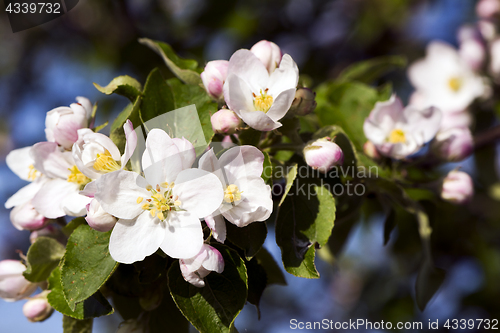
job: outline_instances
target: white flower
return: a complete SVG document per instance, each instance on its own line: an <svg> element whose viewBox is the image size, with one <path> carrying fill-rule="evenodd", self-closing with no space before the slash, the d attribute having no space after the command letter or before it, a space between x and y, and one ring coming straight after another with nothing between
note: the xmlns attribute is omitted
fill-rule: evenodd
<svg viewBox="0 0 500 333"><path fill-rule="evenodd" d="M23 273L26 269L25 265L16 260L2 260L0 263L0 297L9 302L20 300L29 296L36 290L37 284L32 283L24 278Z"/></svg>
<svg viewBox="0 0 500 333"><path fill-rule="evenodd" d="M270 186L265 184L261 176L263 169L264 156L260 150L252 146L238 146L230 149L223 153L218 160L212 149L205 153L200 159L198 168L212 172L220 178L224 188L224 199L217 213L212 216L206 216L205 220L210 228L216 232L217 240L223 242L225 238L225 225L223 219L217 214L222 214L227 220L239 227L243 227L255 221L265 221L270 215L273 209L273 205Z"/></svg>
<svg viewBox="0 0 500 333"><path fill-rule="evenodd" d="M380 153L386 156L398 159L402 159L415 153L426 143L434 138L440 127L441 113L438 109L432 107L424 110L417 109L411 106L404 108L400 99L394 95L388 101L382 102L377 102L374 108L364 123L364 132L366 137L376 146Z"/></svg>
<svg viewBox="0 0 500 333"><path fill-rule="evenodd" d="M316 169L323 173L325 173L332 169L334 166L343 164L344 157L343 153L341 149L336 143L332 142L330 138L326 137L326 138L319 139L308 145L304 148L303 152L306 163L314 169Z"/></svg>
<svg viewBox="0 0 500 333"><path fill-rule="evenodd" d="M449 45L442 42L431 42L427 48L427 57L414 63L408 68L408 75L411 82L418 92L421 93L426 102L426 106L433 106L438 108L444 113L461 111L465 109L478 97L482 96L485 92L486 88L482 78L474 72L460 56L456 49Z"/></svg>
<svg viewBox="0 0 500 333"><path fill-rule="evenodd" d="M78 137L77 130L88 126L88 122L92 112L92 105L88 99L83 97L77 97L76 99L78 103L71 104L70 107L59 107L52 110L47 113L45 125L47 126L45 130L47 141L51 142L55 142L66 149L71 149L73 143L77 141Z"/></svg>
<svg viewBox="0 0 500 333"><path fill-rule="evenodd" d="M251 51L242 49L235 52L229 62L228 76L224 85L224 97L228 106L251 127L263 131L270 131L282 125L277 121L284 117L293 102L298 81L298 67L288 53L283 56L279 68L269 74L262 62Z"/></svg>
<svg viewBox="0 0 500 333"><path fill-rule="evenodd" d="M79 140L73 145L72 154L77 167L83 174L92 179L97 179L103 174L123 169L132 155L137 145L137 135L130 120L127 120L123 127L126 139L125 151L122 157L118 148L110 138L105 135L100 133L96 133L91 130L86 128L78 130Z"/></svg>
<svg viewBox="0 0 500 333"><path fill-rule="evenodd" d="M272 73L280 64L282 58L282 54L281 50L278 45L272 42L265 40L261 40L252 46L250 50L265 66L269 73Z"/></svg>
<svg viewBox="0 0 500 333"><path fill-rule="evenodd" d="M467 128L460 127L456 128L452 128L438 132L430 147L438 157L446 161L456 162L464 159L472 154L474 143L471 131Z"/></svg>
<svg viewBox="0 0 500 333"><path fill-rule="evenodd" d="M210 245L204 244L202 248L198 254L192 258L186 259L180 259L180 266L181 272L185 280L195 286L200 288L205 286L204 278L212 271L219 273L222 273L224 269L224 260L219 251Z"/></svg>
<svg viewBox="0 0 500 333"><path fill-rule="evenodd" d="M222 99L223 95L223 86L227 76L228 67L229 63L227 60L217 60L208 62L203 71L200 75L203 83L207 92L213 99L217 100Z"/></svg>
<svg viewBox="0 0 500 333"><path fill-rule="evenodd" d="M169 256L175 258L191 258L199 252L203 244L203 233L199 219L210 214L216 210L223 198L222 186L218 178L206 171L190 168L196 157L193 146L186 139L172 139L162 130L154 129L149 132L146 141L146 148L142 157L142 165L145 178L133 172L121 170L103 175L95 182L97 189L95 196L105 211L119 219L112 231L109 247L111 255L116 261L123 263L131 263L142 260L160 248Z"/></svg>
<svg viewBox="0 0 500 333"><path fill-rule="evenodd" d="M460 171L452 170L454 171L449 172L443 181L441 192L441 198L452 203L457 204L462 204L466 203L472 199L474 192L474 188L473 183L471 177L467 173Z"/></svg>
<svg viewBox="0 0 500 333"><path fill-rule="evenodd" d="M31 201L37 211L47 218L57 218L65 215L76 216L82 216L86 214L86 206L92 199L78 193L82 187L91 180L79 171L73 159L71 152L67 151L61 151L57 144L52 142L42 142L34 145L32 151L32 155L35 162L35 168L43 173L46 179Z"/></svg>

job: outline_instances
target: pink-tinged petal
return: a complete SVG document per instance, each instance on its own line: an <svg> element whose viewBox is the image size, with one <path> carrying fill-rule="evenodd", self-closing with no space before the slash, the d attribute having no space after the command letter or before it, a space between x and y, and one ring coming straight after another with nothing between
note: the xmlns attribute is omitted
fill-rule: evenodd
<svg viewBox="0 0 500 333"><path fill-rule="evenodd" d="M232 74L238 76L243 79L249 84L253 91L257 92L261 89L266 89L269 79L269 74L263 63L250 51L245 49L240 49L232 55L229 61L228 76Z"/></svg>
<svg viewBox="0 0 500 333"><path fill-rule="evenodd" d="M283 92L287 90L293 89L295 95L295 90L298 84L299 72L298 68L296 64L293 60L290 55L286 54L281 59L280 66L270 75L268 84L269 92L272 96L277 96Z"/></svg>
<svg viewBox="0 0 500 333"><path fill-rule="evenodd" d="M226 237L227 233L225 221L221 215L209 215L204 218L205 222L207 225L212 231L212 235L218 242L223 243L225 242Z"/></svg>
<svg viewBox="0 0 500 333"><path fill-rule="evenodd" d="M101 146L110 153L111 157L115 160L119 161L121 156L119 149L117 147L111 139L107 136L101 133L96 133L92 132L87 134L86 134L83 139L87 142L94 142Z"/></svg>
<svg viewBox="0 0 500 333"><path fill-rule="evenodd" d="M98 172L93 168L93 164L92 164L87 167L83 162L83 153L81 146L77 144L79 143L75 143L73 144L72 153L73 159L77 167L83 174L89 178L94 179L98 179L101 175L102 174Z"/></svg>
<svg viewBox="0 0 500 333"><path fill-rule="evenodd" d="M263 171L264 155L258 148L252 146L246 145L231 148L222 154L219 161L227 175L231 175L231 177L236 179L250 177L260 177Z"/></svg>
<svg viewBox="0 0 500 333"><path fill-rule="evenodd" d="M79 194L79 186L77 186L74 192L72 192L67 196L64 199L62 203L62 207L66 215L71 216L84 216L87 212L86 207L93 199L83 195Z"/></svg>
<svg viewBox="0 0 500 333"><path fill-rule="evenodd" d="M191 213L198 218L202 218L214 212L219 206L223 199L223 190L222 185L218 177L211 173L200 169L188 169L181 171L175 181L175 185L173 189L173 195L178 197L181 202L181 208Z"/></svg>
<svg viewBox="0 0 500 333"><path fill-rule="evenodd" d="M94 196L99 202L104 210L110 214L121 219L133 219L143 212L142 207L143 203L138 203L138 197L149 198L151 193L146 190L147 183L145 179L136 173L122 170L109 173L102 176L96 181L97 191Z"/></svg>
<svg viewBox="0 0 500 333"><path fill-rule="evenodd" d="M207 244L203 244L199 252L194 256L190 258L182 259L181 260L183 265L184 265L187 272L195 272L201 267L203 263L208 257L208 246Z"/></svg>
<svg viewBox="0 0 500 333"><path fill-rule="evenodd" d="M203 245L203 233L200 221L196 216L186 211L171 211L165 221L167 226L164 233L165 237L163 243L159 246L166 254L173 258L179 258L184 259L193 257L199 252Z"/></svg>
<svg viewBox="0 0 500 333"><path fill-rule="evenodd" d="M10 169L12 171L23 180L30 181L35 180L29 177L31 176L33 171L30 167L34 165L34 161L30 153L32 146L22 148L13 150L6 155L6 161L7 165Z"/></svg>
<svg viewBox="0 0 500 333"><path fill-rule="evenodd" d="M22 205L14 207L10 214L10 219L15 228L19 230L37 230L45 227L48 222L48 220L35 209L31 202L28 202Z"/></svg>
<svg viewBox="0 0 500 333"><path fill-rule="evenodd" d="M241 113L245 111L254 111L255 109L253 102L252 90L248 83L236 75L230 73L224 85L224 98L229 108L241 117Z"/></svg>
<svg viewBox="0 0 500 333"><path fill-rule="evenodd" d="M277 128L281 127L283 125L280 123L275 121L271 118L265 113L261 111L251 111L249 112L242 112L240 116L249 126L255 129L262 131L270 131Z"/></svg>
<svg viewBox="0 0 500 333"><path fill-rule="evenodd" d="M76 99L77 102L84 108L85 112L86 118L90 118L91 115L93 110L93 106L89 99L85 97L79 96L77 96Z"/></svg>
<svg viewBox="0 0 500 333"><path fill-rule="evenodd" d="M403 112L406 119L407 125L404 129L412 135L417 141L421 146L434 138L441 126L441 122L442 114L440 110L434 107L431 107L423 110L414 108L409 105Z"/></svg>
<svg viewBox="0 0 500 333"><path fill-rule="evenodd" d="M208 256L207 257L203 262L202 264L203 268L204 268L210 271L214 271L218 273L222 273L224 269L224 260L222 256L218 250L213 247L209 245L205 245Z"/></svg>
<svg viewBox="0 0 500 333"><path fill-rule="evenodd" d="M57 218L66 215L66 211L64 210L66 199L79 191L79 185L59 178L53 179L46 182L37 193L32 200L33 205L38 212L48 218Z"/></svg>
<svg viewBox="0 0 500 333"><path fill-rule="evenodd" d="M34 160L34 167L45 175L50 178L62 178L66 179L71 172L68 170L75 164L72 163L73 159L71 152L61 152L57 144L53 142L41 142L34 145L31 151L32 156Z"/></svg>
<svg viewBox="0 0 500 333"><path fill-rule="evenodd" d="M15 206L21 205L33 199L33 198L42 187L47 180L46 176L36 181L29 184L25 186L20 189L5 202L5 208L9 209Z"/></svg>
<svg viewBox="0 0 500 333"><path fill-rule="evenodd" d="M146 140L146 147L142 157L142 164L145 176L148 182L152 185L160 184L163 182L172 182L177 176L182 169L182 159L179 150L168 134L164 131L160 129L152 129L149 133Z"/></svg>
<svg viewBox="0 0 500 333"><path fill-rule="evenodd" d="M83 190L79 192L82 195L93 198L96 192L97 192L97 188L96 181L92 181L85 186Z"/></svg>
<svg viewBox="0 0 500 333"><path fill-rule="evenodd" d="M91 228L101 232L106 232L113 229L113 228L117 222L117 219L104 211L98 201L93 198L90 203L86 207L87 211L87 215L85 219Z"/></svg>
<svg viewBox="0 0 500 333"><path fill-rule="evenodd" d="M126 143L124 153L121 159L121 165L122 169L125 167L128 161L133 154L135 149L137 145L137 135L133 127L133 125L131 121L127 119L123 127L126 139Z"/></svg>
<svg viewBox="0 0 500 333"><path fill-rule="evenodd" d="M152 217L146 210L135 219L129 220L120 219L116 224L111 234L109 245L110 254L114 260L121 263L130 264L142 260L146 257L156 252L164 240L165 236L165 224L158 219Z"/></svg>
<svg viewBox="0 0 500 333"><path fill-rule="evenodd" d="M202 155L198 163L198 168L212 173L216 175L218 177L224 187L225 183L224 176L219 161L215 155L214 151L213 153L213 148L211 148L211 149Z"/></svg>
<svg viewBox="0 0 500 333"><path fill-rule="evenodd" d="M271 118L276 121L277 121L284 117L288 111L295 97L296 90L294 87L293 89L289 89L282 92L275 98L271 107L266 114Z"/></svg>
<svg viewBox="0 0 500 333"><path fill-rule="evenodd" d="M183 138L173 138L172 140L176 147L178 148L182 163L182 168L184 169L191 168L196 158L196 153L194 147L191 142L190 143L187 139Z"/></svg>
<svg viewBox="0 0 500 333"><path fill-rule="evenodd" d="M186 264L185 265L182 259L179 262L182 275L185 280L186 281L191 284L199 288L203 288L205 285L204 279L200 277L196 271L190 271Z"/></svg>

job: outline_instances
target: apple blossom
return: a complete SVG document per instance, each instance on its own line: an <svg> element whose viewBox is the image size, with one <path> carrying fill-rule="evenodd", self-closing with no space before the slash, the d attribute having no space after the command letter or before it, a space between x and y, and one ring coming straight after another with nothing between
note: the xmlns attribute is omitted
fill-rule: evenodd
<svg viewBox="0 0 500 333"><path fill-rule="evenodd" d="M241 124L241 119L232 111L228 109L222 109L212 115L211 118L212 127L215 133L222 134L230 135L235 133L238 128Z"/></svg>
<svg viewBox="0 0 500 333"><path fill-rule="evenodd" d="M25 203L14 207L10 214L10 219L13 225L19 230L37 230L44 227L51 221L45 217L36 210L31 201Z"/></svg>
<svg viewBox="0 0 500 333"><path fill-rule="evenodd" d="M224 260L219 251L210 245L204 244L199 253L194 257L186 259L179 259L180 267L182 275L186 281L197 287L201 288L205 286L204 278L212 271L219 273L222 273L224 269Z"/></svg>
<svg viewBox="0 0 500 333"><path fill-rule="evenodd" d="M486 56L486 50L484 42L480 32L476 27L468 26L464 26L460 28L458 33L459 45L459 54L462 59L469 65L469 67L476 71L480 70L485 60Z"/></svg>
<svg viewBox="0 0 500 333"><path fill-rule="evenodd" d="M474 189L471 177L466 173L461 171L453 170L444 178L442 185L441 194L441 198L452 203L457 204L463 204L468 202L472 197L474 193Z"/></svg>
<svg viewBox="0 0 500 333"><path fill-rule="evenodd" d="M199 168L208 171L213 172L219 178L223 185L224 191L224 199L217 213L210 216L205 215L205 220L207 224L214 231L214 236L218 241L223 242L225 238L225 225L222 217L216 215L221 214L229 221L239 227L243 227L253 222L260 221L265 221L270 215L273 209L273 205L270 186L265 184L261 176L263 169L264 156L260 150L252 146L237 146L230 149L223 153L218 160L212 149L205 153L199 160Z"/></svg>
<svg viewBox="0 0 500 333"><path fill-rule="evenodd" d="M40 322L45 320L49 318L52 314L54 310L47 300L47 296L50 291L45 291L29 299L23 306L23 313L30 322Z"/></svg>
<svg viewBox="0 0 500 333"><path fill-rule="evenodd" d="M472 70L469 66L460 56L456 49L449 45L442 42L433 41L428 45L426 58L413 63L408 70L408 76L412 84L421 95L425 102L426 107L433 106L438 108L444 113L461 111L468 107L476 98L481 96L485 93L486 88L482 78Z"/></svg>
<svg viewBox="0 0 500 333"><path fill-rule="evenodd" d="M261 40L252 46L250 50L264 65L268 72L271 73L279 66L282 58L282 54L281 50L278 45L272 42L265 40Z"/></svg>
<svg viewBox="0 0 500 333"><path fill-rule="evenodd" d="M100 133L96 133L91 130L86 128L78 130L79 139L73 146L72 154L76 165L80 172L89 178L93 179L97 179L103 174L123 169L132 155L137 145L137 135L130 120L127 120L123 127L126 140L125 150L123 156L121 156L119 149L110 138L105 135Z"/></svg>
<svg viewBox="0 0 500 333"><path fill-rule="evenodd" d="M328 137L327 137L316 140L312 143L307 145L303 150L304 158L307 164L313 168L325 174L335 166L343 164L344 156L341 148Z"/></svg>
<svg viewBox="0 0 500 333"><path fill-rule="evenodd" d="M40 178L42 175L39 171L34 168L34 160L31 155L32 146L22 148L13 150L6 156L6 162L9 168L20 178L27 181L34 181Z"/></svg>
<svg viewBox="0 0 500 333"><path fill-rule="evenodd" d="M430 147L438 157L446 161L455 162L463 160L472 153L474 144L472 134L468 128L459 127L457 128L452 128L438 132Z"/></svg>
<svg viewBox="0 0 500 333"><path fill-rule="evenodd" d="M111 256L117 261L123 263L131 263L142 260L155 252L160 248L169 256L175 258L191 258L199 252L203 244L203 233L199 218L209 215L218 208L223 198L222 185L216 176L206 171L190 168L196 157L194 148L190 142L184 139L172 139L164 130L152 129L146 139L146 148L142 157L142 165L145 178L134 172L120 170L102 175L95 183L97 190L94 197L106 212L118 218L110 238L109 248Z"/></svg>
<svg viewBox="0 0 500 333"><path fill-rule="evenodd" d="M26 270L26 266L18 260L2 260L0 263L0 297L9 302L20 300L29 296L37 289L37 285L25 279L22 273Z"/></svg>
<svg viewBox="0 0 500 333"><path fill-rule="evenodd" d="M476 12L477 14L480 18L489 19L493 18L500 13L500 1L498 0L479 0L476 5Z"/></svg>
<svg viewBox="0 0 500 333"><path fill-rule="evenodd" d="M86 207L87 211L87 215L85 218L90 227L98 231L105 232L112 230L118 220L113 216L105 211L101 206L97 200L92 199Z"/></svg>
<svg viewBox="0 0 500 333"><path fill-rule="evenodd" d="M228 76L224 85L224 97L228 107L252 128L263 131L269 131L282 126L278 121L288 112L295 96L296 88L298 81L298 67L288 54L284 55L278 69L269 74L262 62L249 50L242 49L235 52L229 61Z"/></svg>
<svg viewBox="0 0 500 333"><path fill-rule="evenodd" d="M87 127L92 111L92 105L88 99L84 97L76 97L77 103L73 103L68 107L58 107L48 112L45 121L46 128L45 130L47 141L51 142L55 142L66 149L71 149L73 143L77 141L78 137L77 129Z"/></svg>
<svg viewBox="0 0 500 333"><path fill-rule="evenodd" d="M223 86L226 79L228 70L229 62L226 60L216 60L208 62L203 71L200 75L203 83L207 92L213 99L218 100L223 99Z"/></svg>
<svg viewBox="0 0 500 333"><path fill-rule="evenodd" d="M423 110L410 106L404 107L400 99L394 95L388 101L382 102L377 102L369 117L365 120L363 129L366 137L376 146L378 151L383 155L398 159L402 159L415 153L423 147L423 145L433 139L439 129L441 120L441 113L438 109L431 107Z"/></svg>

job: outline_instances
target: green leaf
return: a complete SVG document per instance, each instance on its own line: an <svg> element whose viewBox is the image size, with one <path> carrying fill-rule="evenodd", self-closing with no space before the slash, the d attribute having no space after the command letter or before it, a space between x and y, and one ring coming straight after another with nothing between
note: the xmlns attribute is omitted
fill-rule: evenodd
<svg viewBox="0 0 500 333"><path fill-rule="evenodd" d="M270 159L269 155L267 152L263 152L264 156L263 171L261 177L265 182L267 184L272 186L273 182L272 175L272 163Z"/></svg>
<svg viewBox="0 0 500 333"><path fill-rule="evenodd" d="M244 262L234 250L222 245L214 244L213 246L217 248L224 258L225 266L224 270L220 275L212 271L205 279L205 287L201 288L197 288L184 280L180 271L179 262L175 263L168 272L170 292L177 306L183 314L201 333L230 332L235 319L244 306L247 296L247 274Z"/></svg>
<svg viewBox="0 0 500 333"><path fill-rule="evenodd" d="M77 217L70 221L67 225L62 228L63 233L67 236L69 237L73 232L75 230L81 225L84 224L86 224L86 221L84 217Z"/></svg>
<svg viewBox="0 0 500 333"><path fill-rule="evenodd" d="M262 135L262 132L254 129L253 128L249 128L242 131L238 134L238 137L241 143L241 145L249 145L258 146L260 139Z"/></svg>
<svg viewBox="0 0 500 333"><path fill-rule="evenodd" d="M159 69L155 68L150 73L146 81L141 106L141 114L143 122L150 120L175 109L174 101L174 97L171 89L160 73Z"/></svg>
<svg viewBox="0 0 500 333"><path fill-rule="evenodd" d="M38 237L34 243L30 247L27 254L27 268L23 274L26 279L32 282L42 282L47 280L51 273L58 265L65 252L65 247L60 243L54 239L46 237Z"/></svg>
<svg viewBox="0 0 500 333"><path fill-rule="evenodd" d="M231 242L244 251L246 259L249 260L256 255L261 248L267 236L267 228L266 223L262 222L256 222L240 228L231 223L226 223L227 229L227 237Z"/></svg>
<svg viewBox="0 0 500 333"><path fill-rule="evenodd" d="M97 292L100 288L107 280L116 268L118 264L110 255L108 247L109 243L110 232L103 233L92 229L87 225L82 225L73 232L68 241L67 247L61 271L61 279L64 295L71 309L74 310L77 303L82 302Z"/></svg>
<svg viewBox="0 0 500 333"><path fill-rule="evenodd" d="M428 303L432 298L439 288L443 282L446 274L444 270L434 267L431 260L425 259L421 265L417 277L415 289L416 291L416 301L418 306L421 311L423 311Z"/></svg>
<svg viewBox="0 0 500 333"><path fill-rule="evenodd" d="M266 248L262 247L255 257L259 265L263 267L266 273L267 279L267 285L274 284L283 285L287 285L287 283L283 273L280 267L276 262L272 256L267 250Z"/></svg>
<svg viewBox="0 0 500 333"><path fill-rule="evenodd" d="M71 317L65 316L63 316L63 332L66 333L92 333L93 319L79 320Z"/></svg>
<svg viewBox="0 0 500 333"><path fill-rule="evenodd" d="M297 171L298 167L297 164L293 164L291 168L288 168L286 178L286 183L284 193L279 203L279 206L281 206L285 200L294 182L297 175Z"/></svg>
<svg viewBox="0 0 500 333"><path fill-rule="evenodd" d="M147 46L160 55L174 75L175 75L184 82L191 85L201 85L202 81L200 76L200 72L197 61L193 60L183 59L177 56L177 55L173 50L171 46L163 42L155 41L145 38L140 38L139 42Z"/></svg>
<svg viewBox="0 0 500 333"><path fill-rule="evenodd" d="M60 267L53 270L48 280L49 284L47 289L51 290L47 297L49 302L54 309L69 317L82 320L111 314L113 313L113 309L104 296L99 291L84 301L76 305L75 311L71 310L64 296L61 283L61 272Z"/></svg>
<svg viewBox="0 0 500 333"><path fill-rule="evenodd" d="M169 332L182 333L182 332L189 333L189 322L183 315L177 307L170 294L167 289L163 295L163 299L161 305L150 313L149 322L149 333L162 333Z"/></svg>
<svg viewBox="0 0 500 333"><path fill-rule="evenodd" d="M106 122L98 126L97 126L93 129L95 133L99 132L109 124L109 123L107 120Z"/></svg>
<svg viewBox="0 0 500 333"><path fill-rule="evenodd" d="M258 263L256 258L249 261L245 261L248 277L248 292L247 301L252 304L256 306L259 320L261 315L259 305L261 297L267 285L267 275L265 269L260 265Z"/></svg>
<svg viewBox="0 0 500 333"><path fill-rule="evenodd" d="M174 94L175 102L175 108L177 109L189 106L194 104L196 108L198 119L190 119L189 117L179 118L176 113L176 131L194 144L197 155L203 153L208 145L211 141L214 134L211 123L211 115L218 111L218 105L210 98L202 87L183 84L180 80L174 78L167 81ZM199 120L202 133L200 133L200 128L194 124Z"/></svg>
<svg viewBox="0 0 500 333"><path fill-rule="evenodd" d="M335 200L330 192L324 186L320 186L297 179L295 183L294 193L287 196L279 209L276 225L276 240L282 252L282 258L284 266L287 272L299 277L312 278L318 278L319 276L314 264L315 252L316 243L320 247L325 245L331 234L335 219Z"/></svg>
<svg viewBox="0 0 500 333"><path fill-rule="evenodd" d="M128 118L136 129L142 122L140 118L140 108L142 99L139 95L133 104L128 104L126 108L117 116L111 126L110 133L110 137L120 150L123 152L126 144L126 139L123 126Z"/></svg>
<svg viewBox="0 0 500 333"><path fill-rule="evenodd" d="M135 79L129 76L125 75L114 78L107 86L103 87L96 83L93 84L99 91L107 95L114 93L127 97L133 103L141 93L142 88L140 83Z"/></svg>
<svg viewBox="0 0 500 333"><path fill-rule="evenodd" d="M354 63L341 72L337 80L342 81L358 81L369 84L378 79L388 72L394 70L394 69L405 68L407 64L407 60L404 56L384 56L370 59L365 61Z"/></svg>

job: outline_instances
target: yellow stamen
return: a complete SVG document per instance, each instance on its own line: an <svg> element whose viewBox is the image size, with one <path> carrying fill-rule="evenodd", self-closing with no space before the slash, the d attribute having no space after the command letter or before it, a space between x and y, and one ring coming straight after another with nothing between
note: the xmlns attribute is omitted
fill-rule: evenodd
<svg viewBox="0 0 500 333"><path fill-rule="evenodd" d="M273 103L273 98L272 96L267 94L268 89L265 89L265 91L260 90L260 96L256 96L254 93L254 106L257 111L261 111L266 113L271 107Z"/></svg>
<svg viewBox="0 0 500 333"><path fill-rule="evenodd" d="M150 213L152 217L155 217L156 213L156 209L151 209Z"/></svg>
<svg viewBox="0 0 500 333"><path fill-rule="evenodd" d="M173 182L169 184L169 188L173 188L175 185L175 183Z"/></svg>
<svg viewBox="0 0 500 333"><path fill-rule="evenodd" d="M161 220L164 220L165 218L162 212L161 211L157 213L157 217Z"/></svg>
<svg viewBox="0 0 500 333"><path fill-rule="evenodd" d="M107 173L115 171L120 170L120 166L117 161L116 161L112 158L110 153L106 150L104 154L98 154L93 166L95 170L100 171Z"/></svg>
<svg viewBox="0 0 500 333"><path fill-rule="evenodd" d="M67 181L70 182L76 183L80 185L84 185L90 182L91 180L82 173L78 169L75 165L70 168L67 169L72 173L67 177Z"/></svg>
<svg viewBox="0 0 500 333"><path fill-rule="evenodd" d="M182 204L180 200L176 200L174 203L175 206L180 206Z"/></svg>
<svg viewBox="0 0 500 333"><path fill-rule="evenodd" d="M142 205L142 209L144 210L148 210L150 207L151 206L147 203L146 203Z"/></svg>
<svg viewBox="0 0 500 333"><path fill-rule="evenodd" d="M400 129L395 129L390 133L388 141L393 144L402 143L406 142L406 139L404 131Z"/></svg>
<svg viewBox="0 0 500 333"><path fill-rule="evenodd" d="M463 81L460 77L453 77L449 79L448 84L451 89L455 92L457 92L461 89Z"/></svg>
<svg viewBox="0 0 500 333"><path fill-rule="evenodd" d="M164 182L159 185L164 188L168 188L169 185L168 182Z"/></svg>
<svg viewBox="0 0 500 333"><path fill-rule="evenodd" d="M241 193L242 193L237 186L238 185L232 184L228 186L224 192L224 201L227 203L233 203L237 201L241 200Z"/></svg>
<svg viewBox="0 0 500 333"><path fill-rule="evenodd" d="M138 204L142 202L144 199L143 197L138 197L136 201Z"/></svg>
<svg viewBox="0 0 500 333"><path fill-rule="evenodd" d="M34 167L34 165L30 165L29 167L28 178L30 180L35 180L40 173Z"/></svg>
<svg viewBox="0 0 500 333"><path fill-rule="evenodd" d="M146 188L149 192L150 191L152 190L152 186L151 185L147 185Z"/></svg>

